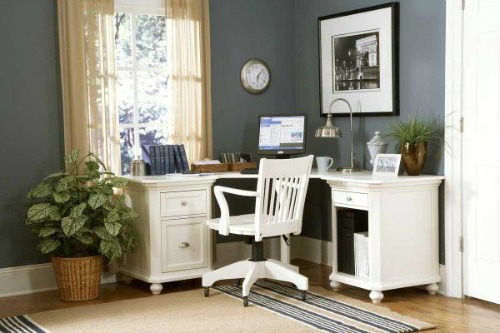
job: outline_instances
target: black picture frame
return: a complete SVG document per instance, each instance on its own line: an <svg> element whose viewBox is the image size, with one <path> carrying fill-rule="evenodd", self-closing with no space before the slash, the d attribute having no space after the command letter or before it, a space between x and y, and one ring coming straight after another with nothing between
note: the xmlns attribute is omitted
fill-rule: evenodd
<svg viewBox="0 0 500 333"><path fill-rule="evenodd" d="M325 116L330 112L334 115L344 115L349 116L349 107L344 103L335 103L335 107L331 104L335 99L340 98L347 100L352 107L353 116L362 116L399 115L399 3L395 2L324 16L318 18L319 46L320 107L320 115Z"/></svg>

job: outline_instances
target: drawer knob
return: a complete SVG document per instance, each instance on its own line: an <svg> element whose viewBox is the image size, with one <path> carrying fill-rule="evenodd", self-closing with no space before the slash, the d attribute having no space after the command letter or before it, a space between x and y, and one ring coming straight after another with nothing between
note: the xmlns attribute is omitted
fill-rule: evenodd
<svg viewBox="0 0 500 333"><path fill-rule="evenodd" d="M179 244L178 247L181 248L186 248L190 246L191 245L187 242L183 242Z"/></svg>
<svg viewBox="0 0 500 333"><path fill-rule="evenodd" d="M349 202L352 201L352 197L349 196L345 199Z"/></svg>
<svg viewBox="0 0 500 333"><path fill-rule="evenodd" d="M187 201L182 201L181 204L182 206L186 206L187 205Z"/></svg>

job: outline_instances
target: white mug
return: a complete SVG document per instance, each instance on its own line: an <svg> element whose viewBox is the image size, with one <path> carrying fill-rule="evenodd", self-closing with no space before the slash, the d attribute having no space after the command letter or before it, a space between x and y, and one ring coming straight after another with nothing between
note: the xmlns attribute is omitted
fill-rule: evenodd
<svg viewBox="0 0 500 333"><path fill-rule="evenodd" d="M316 160L318 171L319 173L323 173L327 172L329 168L333 165L334 161L334 159L330 157L326 156L318 156L317 158L316 156Z"/></svg>

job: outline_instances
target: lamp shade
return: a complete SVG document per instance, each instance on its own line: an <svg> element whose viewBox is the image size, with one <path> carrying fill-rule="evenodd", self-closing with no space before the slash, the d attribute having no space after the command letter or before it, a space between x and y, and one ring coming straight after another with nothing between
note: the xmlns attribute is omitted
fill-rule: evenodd
<svg viewBox="0 0 500 333"><path fill-rule="evenodd" d="M331 118L331 114L329 113L328 112L326 124L323 126L318 127L315 132L315 137L322 138L337 138L342 137L342 133L340 129L339 128L332 125Z"/></svg>

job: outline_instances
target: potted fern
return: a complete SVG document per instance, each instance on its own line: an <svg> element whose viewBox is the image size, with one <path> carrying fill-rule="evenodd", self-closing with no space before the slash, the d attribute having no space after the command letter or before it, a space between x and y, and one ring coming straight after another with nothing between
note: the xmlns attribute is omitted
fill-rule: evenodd
<svg viewBox="0 0 500 333"><path fill-rule="evenodd" d="M404 168L408 175L419 175L426 161L427 153L427 148L428 142L439 138L438 124L435 118L431 116L421 119L414 115L408 117L408 121L397 120L389 125L389 130L386 136L392 141L397 143L401 152L401 158Z"/></svg>
<svg viewBox="0 0 500 333"><path fill-rule="evenodd" d="M133 220L138 217L137 213L127 206L123 195L115 195L113 188L123 188L128 182L125 178L117 177L111 172L107 172L105 166L94 154L90 153L79 159L79 149L74 149L64 157L66 170L51 174L46 177L29 191L28 198L33 201L27 212L27 223L40 240L37 248L44 254L52 255L51 259L62 300L86 300L98 297L102 269L104 260L109 262L120 258L126 252L136 246L138 237L132 225Z"/></svg>

